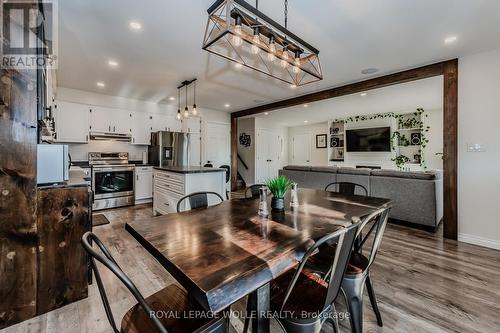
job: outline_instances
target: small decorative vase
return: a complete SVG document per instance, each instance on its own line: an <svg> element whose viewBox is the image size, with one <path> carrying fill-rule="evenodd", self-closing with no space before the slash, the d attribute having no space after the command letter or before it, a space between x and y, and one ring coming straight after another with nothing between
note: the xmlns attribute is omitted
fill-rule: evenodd
<svg viewBox="0 0 500 333"><path fill-rule="evenodd" d="M271 203L271 207L273 211L283 211L284 209L284 200L283 198L279 198L273 197Z"/></svg>

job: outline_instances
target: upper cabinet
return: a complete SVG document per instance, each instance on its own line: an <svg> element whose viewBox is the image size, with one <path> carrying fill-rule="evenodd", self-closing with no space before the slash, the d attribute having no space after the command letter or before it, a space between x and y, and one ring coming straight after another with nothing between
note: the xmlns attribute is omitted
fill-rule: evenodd
<svg viewBox="0 0 500 333"><path fill-rule="evenodd" d="M197 117L191 117L182 121L182 132L193 133L198 133L198 135L201 131L201 118Z"/></svg>
<svg viewBox="0 0 500 333"><path fill-rule="evenodd" d="M90 107L90 130L93 132L101 132L114 133L129 134L131 130L131 120L129 116L130 112L125 110L95 106Z"/></svg>
<svg viewBox="0 0 500 333"><path fill-rule="evenodd" d="M60 101L56 101L54 106L55 110L56 138L56 142L71 143L88 143L89 125L89 105Z"/></svg>
<svg viewBox="0 0 500 333"><path fill-rule="evenodd" d="M181 121L177 120L175 116L168 115L164 114L152 114L153 121L152 130L153 132L162 131L177 132L181 132L182 130L182 125Z"/></svg>
<svg viewBox="0 0 500 333"><path fill-rule="evenodd" d="M131 120L132 124L132 144L141 145L149 145L151 136L150 134L152 130L153 118L151 114L143 112L129 112L129 116Z"/></svg>

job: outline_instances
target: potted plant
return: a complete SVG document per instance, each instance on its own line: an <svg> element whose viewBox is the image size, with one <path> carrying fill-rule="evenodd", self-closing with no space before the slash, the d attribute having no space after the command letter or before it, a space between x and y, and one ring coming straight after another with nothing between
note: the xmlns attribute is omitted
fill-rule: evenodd
<svg viewBox="0 0 500 333"><path fill-rule="evenodd" d="M284 211L284 197L286 193L292 186L292 181L283 176L284 175L273 178L266 181L266 185L273 196L272 198L271 205L272 210L277 211Z"/></svg>

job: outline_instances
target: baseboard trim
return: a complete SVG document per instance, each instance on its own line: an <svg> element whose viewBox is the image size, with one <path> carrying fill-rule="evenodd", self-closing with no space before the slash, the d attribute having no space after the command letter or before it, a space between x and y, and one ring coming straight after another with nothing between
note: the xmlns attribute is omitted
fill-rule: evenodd
<svg viewBox="0 0 500 333"><path fill-rule="evenodd" d="M500 250L500 241L486 238L474 235L461 233L458 236L458 241L481 246L498 250Z"/></svg>

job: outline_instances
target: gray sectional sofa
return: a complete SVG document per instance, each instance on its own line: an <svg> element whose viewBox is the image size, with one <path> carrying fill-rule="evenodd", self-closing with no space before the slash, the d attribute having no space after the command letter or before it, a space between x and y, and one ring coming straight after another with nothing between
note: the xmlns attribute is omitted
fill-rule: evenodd
<svg viewBox="0 0 500 333"><path fill-rule="evenodd" d="M443 215L443 203L442 172L412 172L380 169L376 170L362 168L332 167L290 166L285 166L279 173L298 183L300 187L318 189L324 189L326 185L332 182L350 182L362 185L367 189L370 196L393 199L393 207L390 214L390 218L437 229ZM363 194L358 189L356 194Z"/></svg>

